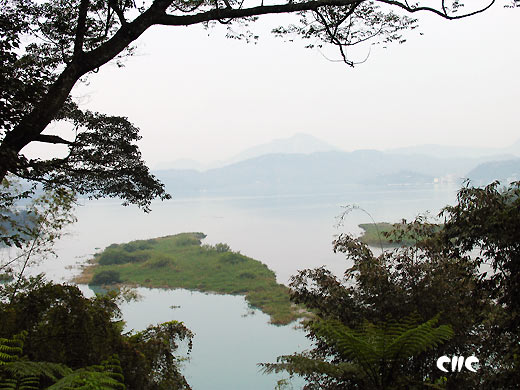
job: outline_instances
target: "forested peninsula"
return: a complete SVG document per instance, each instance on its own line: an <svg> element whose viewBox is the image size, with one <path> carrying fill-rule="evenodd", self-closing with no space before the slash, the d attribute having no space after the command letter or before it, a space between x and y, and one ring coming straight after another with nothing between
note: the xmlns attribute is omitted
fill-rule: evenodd
<svg viewBox="0 0 520 390"><path fill-rule="evenodd" d="M275 273L264 264L258 261L231 250L227 244L220 243L213 246L202 244L201 240L206 237L204 233L183 233L175 235L145 240L138 240L123 244L112 244L103 251L95 255L90 264L75 281L92 285L106 285L123 284L153 288L181 288L223 294L244 295L248 303L269 315L271 323L282 325L290 323L301 316L299 308L290 302L289 288L276 282Z"/></svg>

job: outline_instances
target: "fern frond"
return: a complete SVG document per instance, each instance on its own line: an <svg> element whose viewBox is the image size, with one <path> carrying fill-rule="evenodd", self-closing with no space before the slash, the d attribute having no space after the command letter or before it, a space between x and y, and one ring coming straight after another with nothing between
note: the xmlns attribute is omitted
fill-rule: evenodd
<svg viewBox="0 0 520 390"><path fill-rule="evenodd" d="M63 377L71 373L71 369L61 364L46 362L36 362L19 360L5 365L0 369L4 372L15 378L30 377L46 378L54 382Z"/></svg>
<svg viewBox="0 0 520 390"><path fill-rule="evenodd" d="M92 366L76 370L70 373L48 388L47 390L69 390L73 389L82 390L125 390L124 379L119 359L117 355L113 355L108 359L104 361L99 365Z"/></svg>
<svg viewBox="0 0 520 390"><path fill-rule="evenodd" d="M363 366L370 365L382 360L390 361L403 360L432 348L453 337L453 332L450 326L446 325L435 327L438 321L438 315L430 320L418 325L407 319L402 322L393 321L378 325L367 323L359 330L354 330L335 320L325 320L319 321L312 325L312 329L317 336L328 344L334 347L344 360L353 361Z"/></svg>
<svg viewBox="0 0 520 390"><path fill-rule="evenodd" d="M49 390L69 390L73 389L78 390L125 390L125 385L117 380L112 378L105 372L90 371L87 369L78 369L60 380L46 389Z"/></svg>
<svg viewBox="0 0 520 390"><path fill-rule="evenodd" d="M360 378L362 375L358 367L350 363L344 363L334 364L323 360L315 359L299 354L278 357L278 363L265 363L259 364L261 370L264 374L277 373L285 371L291 375L296 374L300 375L323 374L338 379L355 378L353 377Z"/></svg>
<svg viewBox="0 0 520 390"><path fill-rule="evenodd" d="M116 380L122 383L124 382L124 378L122 370L120 363L120 361L117 355L112 355L110 358L103 362L102 363L103 371L108 374L107 375Z"/></svg>
<svg viewBox="0 0 520 390"><path fill-rule="evenodd" d="M21 355L23 350L23 346L27 333L25 330L20 333L15 335L11 339L4 338L0 338L0 366L4 365L11 362L18 360Z"/></svg>
<svg viewBox="0 0 520 390"><path fill-rule="evenodd" d="M0 390L40 390L40 380L46 379L53 383L65 375L69 374L71 370L65 366L60 364L45 362L33 362L20 359L23 352L23 345L28 332L24 331L8 339L4 338L0 338Z"/></svg>
<svg viewBox="0 0 520 390"><path fill-rule="evenodd" d="M437 346L441 343L453 337L454 333L451 327L447 325L442 325L434 328L438 321L438 315L430 320L413 328L406 330L392 340L386 349L383 357L387 359L400 360L413 356Z"/></svg>
<svg viewBox="0 0 520 390"><path fill-rule="evenodd" d="M313 324L312 328L316 335L328 344L334 347L344 360L349 361L353 361L362 366L365 366L379 359L379 355L376 346L377 340L381 338L380 330L372 325L367 323L362 331L355 331L344 325L340 322L335 320L323 320Z"/></svg>
<svg viewBox="0 0 520 390"><path fill-rule="evenodd" d="M0 379L0 390L17 390L17 387L18 381L14 379L8 378L4 379Z"/></svg>
<svg viewBox="0 0 520 390"><path fill-rule="evenodd" d="M18 382L18 385L17 390L39 390L40 381L39 377L35 376L25 376L27 377L20 378Z"/></svg>
<svg viewBox="0 0 520 390"><path fill-rule="evenodd" d="M382 383L390 383L396 366L421 353L436 346L453 337L453 332L450 326L445 325L437 326L439 315L428 321L418 324L417 316L409 316L399 321L391 320L376 325L366 322L360 329L352 329L337 320L328 319L315 321L310 327L316 337L321 341L332 348L341 362L339 363L315 359L299 354L281 357L278 363L262 365L264 372L273 372L286 371L303 375L319 374L338 379L352 378L358 383L369 383L377 387Z"/></svg>

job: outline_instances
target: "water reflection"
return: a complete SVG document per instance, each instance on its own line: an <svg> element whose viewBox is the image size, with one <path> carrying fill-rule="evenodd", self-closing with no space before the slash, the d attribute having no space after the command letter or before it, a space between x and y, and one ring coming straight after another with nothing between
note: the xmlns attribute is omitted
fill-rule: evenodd
<svg viewBox="0 0 520 390"><path fill-rule="evenodd" d="M274 362L279 355L290 354L311 347L303 331L295 328L296 324L285 326L268 325L269 317L258 310L251 310L242 296L236 296L207 294L178 289L172 290L138 288L137 292L141 297L140 301L123 304L121 308L126 324L126 330L141 330L149 325L174 320L183 321L187 327L195 333L192 352L189 361L183 365L183 372L194 390L214 390L247 389L255 390L274 389L277 380L288 376L280 375L263 375L259 373L257 362ZM303 380L294 378L293 383L295 389L301 388ZM80 286L87 295L94 294L85 286Z"/></svg>

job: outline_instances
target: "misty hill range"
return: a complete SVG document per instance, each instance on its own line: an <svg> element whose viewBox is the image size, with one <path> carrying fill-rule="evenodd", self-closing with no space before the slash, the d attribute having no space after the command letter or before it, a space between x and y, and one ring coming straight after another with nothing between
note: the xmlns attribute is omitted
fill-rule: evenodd
<svg viewBox="0 0 520 390"><path fill-rule="evenodd" d="M465 178L469 178L476 185L483 185L497 179L506 182L520 179L520 140L508 148L498 149L461 148L430 145L396 149L386 151L364 150L345 152L309 135L299 134L289 138L277 140L246 150L228 161L215 163L218 167L204 170L202 165L184 160L170 165L196 169L168 169L158 170L153 173L166 185L166 190L176 196L231 196L339 193L368 186L385 186L432 185L440 183L459 183Z"/></svg>

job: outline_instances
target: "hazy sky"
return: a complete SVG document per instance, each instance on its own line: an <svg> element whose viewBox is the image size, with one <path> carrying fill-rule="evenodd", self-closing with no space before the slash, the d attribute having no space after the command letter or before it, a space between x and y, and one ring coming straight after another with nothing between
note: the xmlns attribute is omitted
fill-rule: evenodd
<svg viewBox="0 0 520 390"><path fill-rule="evenodd" d="M501 4L483 14L464 20L448 22L431 16L420 16L420 36L417 31L408 31L406 44L392 44L387 49L372 47L369 60L353 69L339 62L329 62L319 50L305 49L302 41L287 43L268 34L271 27L288 21L287 16L261 18L255 29L262 35L257 45L224 38L224 27L207 31L200 27L160 27L147 32L137 43L137 54L126 61L126 67L120 70L114 65L105 66L84 85L72 91L84 107L110 114L126 116L141 129L143 138L140 144L145 160L153 167L157 163L187 158L205 162L227 158L248 147L301 132L309 133L345 150L364 148L380 149L426 143L499 147L508 145L520 138L520 44L520 9L503 9ZM370 47L366 45L358 50L358 58L363 59ZM337 52L329 50L327 56L334 56Z"/></svg>

